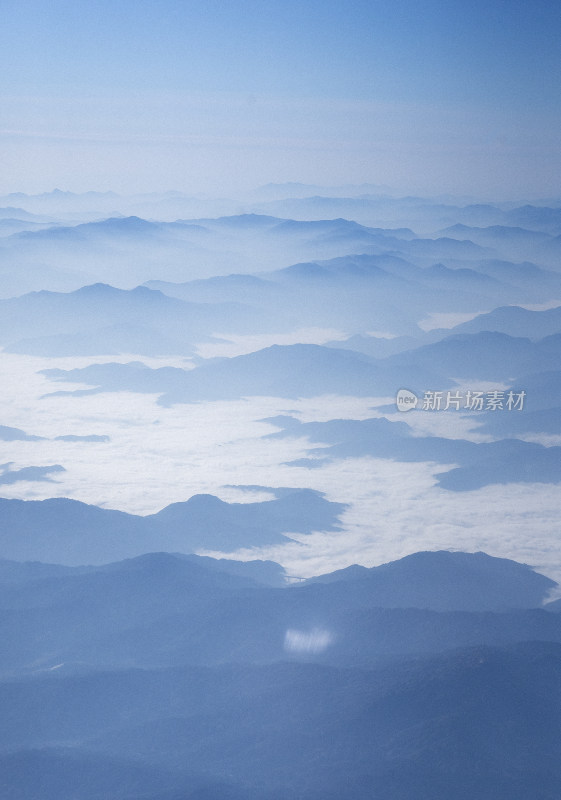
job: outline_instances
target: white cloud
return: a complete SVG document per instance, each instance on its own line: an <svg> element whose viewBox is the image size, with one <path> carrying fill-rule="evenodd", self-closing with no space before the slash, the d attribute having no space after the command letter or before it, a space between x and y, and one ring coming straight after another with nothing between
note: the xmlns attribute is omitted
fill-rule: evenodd
<svg viewBox="0 0 561 800"><path fill-rule="evenodd" d="M0 354L0 376L3 398L1 424L21 428L29 433L49 437L70 433L110 435L110 443L62 442L0 442L0 463L12 461L14 469L32 465L62 464L68 471L57 476L57 484L23 483L3 487L2 496L35 500L59 495L140 514L154 513L169 503L186 500L195 493L210 492L230 501L245 502L268 498L267 493L244 492L233 487L243 485L308 487L325 493L328 500L350 504L341 521L341 530L294 536L294 542L258 551L248 550L238 554L245 558L271 558L285 565L292 576L310 576L356 563L373 566L421 549L479 550L533 564L556 579L561 579L561 558L556 544L559 530L558 486L541 484L495 485L469 492L446 491L437 486L435 476L444 466L426 463L404 463L366 457L341 460L310 470L283 463L306 456L309 443L304 439L263 439L276 428L258 420L279 414L295 414L303 421L370 417L376 398L330 397L295 400L270 398L159 407L155 396L121 392L78 397L39 398L56 386L35 371L48 366L79 366L87 362L82 359L51 360ZM407 415L421 420L416 433L465 434L469 421L452 413Z"/></svg>
<svg viewBox="0 0 561 800"><path fill-rule="evenodd" d="M302 631L294 629L287 629L284 641L284 649L288 652L304 654L317 654L326 650L333 640L333 636L329 631L319 628L314 628L308 631Z"/></svg>

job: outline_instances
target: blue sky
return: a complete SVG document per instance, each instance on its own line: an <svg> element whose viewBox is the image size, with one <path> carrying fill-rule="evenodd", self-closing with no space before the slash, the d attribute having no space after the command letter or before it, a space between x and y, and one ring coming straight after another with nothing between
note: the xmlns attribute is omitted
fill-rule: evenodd
<svg viewBox="0 0 561 800"><path fill-rule="evenodd" d="M387 184L401 191L469 193L496 197L559 196L560 153L561 7L558 2L481 1L305 2L125 1L23 2L2 4L0 137L3 164L0 191L44 191L50 189L140 191L174 189L220 193L273 181L302 181L325 185L364 181Z"/></svg>

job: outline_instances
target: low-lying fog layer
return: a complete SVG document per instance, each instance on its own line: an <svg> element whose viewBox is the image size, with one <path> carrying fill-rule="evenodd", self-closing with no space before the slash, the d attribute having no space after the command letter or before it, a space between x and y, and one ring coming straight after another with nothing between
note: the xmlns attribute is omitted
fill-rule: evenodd
<svg viewBox="0 0 561 800"><path fill-rule="evenodd" d="M281 438L268 437L279 428L265 419L293 415L303 422L336 419L364 420L385 413L388 419L412 424L418 436L427 434L480 441L490 439L470 430L475 427L469 415L435 414L399 415L393 406L394 398L328 396L301 400L269 397L164 406L156 405L157 395L121 392L77 396L48 396L54 389L77 389L77 384L54 384L39 373L40 369L57 367L68 369L90 363L91 359L44 359L3 354L0 358L4 399L2 424L42 439L0 441L1 462L6 463L4 475L30 465L45 467L58 464L65 469L32 481L24 478L2 485L2 497L32 499L66 497L135 514L149 514L199 493L213 494L229 502L253 502L272 498L266 487L306 487L325 493L326 499L349 505L340 518L340 530L294 535L296 542L238 552L244 558L266 557L284 564L291 575L308 576L333 570L354 563L375 565L421 549L481 550L539 566L548 575L560 579L561 567L557 548L558 500L556 487L545 483L490 485L468 492L456 492L437 487L435 475L454 465L428 462L408 463L365 456L332 461L312 469L288 463L306 457L310 444L305 437ZM142 359L151 366L186 366L181 359Z"/></svg>

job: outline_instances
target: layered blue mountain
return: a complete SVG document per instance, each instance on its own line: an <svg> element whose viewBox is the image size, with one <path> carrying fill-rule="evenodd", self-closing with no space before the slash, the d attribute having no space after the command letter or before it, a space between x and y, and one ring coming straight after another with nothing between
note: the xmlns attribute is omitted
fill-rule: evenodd
<svg viewBox="0 0 561 800"><path fill-rule="evenodd" d="M510 305L496 308L485 314L481 314L468 321L455 326L453 330L454 334L471 334L486 331L503 333L510 336L528 338L534 340L538 340L552 335L561 333L561 305L554 308L537 311Z"/></svg>
<svg viewBox="0 0 561 800"><path fill-rule="evenodd" d="M539 302L532 287L533 283L541 287L543 302L548 302L559 297L559 271L555 270L545 269L530 261L496 259L486 259L470 263L470 268L490 277L523 289L528 293L522 302ZM456 269L465 267L462 263L450 260L448 266ZM545 295L549 291L549 296Z"/></svg>
<svg viewBox="0 0 561 800"><path fill-rule="evenodd" d="M550 300L552 292L561 296L561 275L534 268L524 269L513 267L512 272L505 268L499 277L486 273L484 262L478 262L478 269L445 266L434 262L423 268L392 252L386 255L356 255L319 262L301 263L276 271L252 276L240 274L175 284L163 281L150 281L146 284L171 296L192 302L245 302L257 308L266 309L278 331L311 326L338 327L349 332L363 333L374 329L396 335L420 335L418 324L433 312L481 312L505 303L540 302Z"/></svg>
<svg viewBox="0 0 561 800"><path fill-rule="evenodd" d="M155 222L135 217L117 217L67 226L54 226L42 230L17 233L0 239L0 269L4 297L39 288L68 291L93 281L113 282L124 289L157 276L169 281L179 281L238 271L252 272L281 267L302 258L329 258L355 252L378 253L396 250L413 235L408 229L395 231L361 226L352 221L340 219L317 222L298 222L250 214L213 219L178 220L174 222ZM39 280L38 266L43 266L43 280ZM459 254L463 246L451 240ZM482 258L485 251L478 249Z"/></svg>
<svg viewBox="0 0 561 800"><path fill-rule="evenodd" d="M552 258L557 250L559 253L559 243L556 243L556 237L543 231L537 230L528 230L515 226L500 225L485 227L476 227L457 224L440 232L442 236L453 238L459 241L469 241L484 247L491 247L505 257L518 261L522 259L532 259L536 258L542 263L549 265L555 270L556 265Z"/></svg>
<svg viewBox="0 0 561 800"><path fill-rule="evenodd" d="M502 333L485 330L475 334L453 334L435 343L420 347L389 357L380 363L402 368L408 365L413 369L433 369L450 377L472 378L489 381L509 381L526 373L561 369L561 332L536 341L523 337L515 337Z"/></svg>
<svg viewBox="0 0 561 800"><path fill-rule="evenodd" d="M497 215L505 223L504 212L492 207L450 208L446 211L422 203L412 204L420 213L403 224L404 217L383 214L381 202L377 213L367 212L367 224L359 224L351 214L324 214L316 220L251 214L212 218L178 219L172 222L153 221L135 216L117 216L69 225L55 222L49 227L22 231L0 238L0 272L3 296L7 297L42 288L70 291L92 282L111 282L125 289L158 276L165 281L181 281L239 272L259 272L283 267L302 259L327 259L355 254L400 256L420 267L430 268L440 261L447 266L476 268L482 262L497 259L520 261L525 258L558 272L559 231L551 221L544 223L553 233L539 233L530 228L527 232L525 249L520 250L520 229L506 222L492 239L492 247L478 245L475 229L473 240L433 235L443 220L454 224L459 220L446 215L457 213L460 219L472 215ZM548 209L535 209L546 219ZM413 233L410 224L423 234ZM435 225L426 226L432 216Z"/></svg>
<svg viewBox="0 0 561 800"><path fill-rule="evenodd" d="M455 346L460 349L465 346L465 356L459 360L460 365L470 360L478 363L480 359L477 348L489 348L488 361L498 356L496 374L504 375L504 365L500 363L504 357L515 371L510 377L532 367L532 360L528 361L528 353L535 353L537 358L536 368L542 363L541 350L546 356L551 353L555 356L561 333L561 307L537 312L515 306L498 307L490 312L478 315L466 322L444 329L435 328L425 333L420 332L414 336L399 336L390 338L357 334L347 339L328 342L329 347L354 350L376 358L388 358L399 353L405 354L395 361L400 363L409 358L415 363L418 356L423 363L432 353L437 363L444 357L444 365L450 361L446 351ZM449 340L448 345L442 344L424 351L419 348ZM534 342L544 341L535 348L522 339ZM508 348L514 352L520 346L520 356L513 357ZM496 333L504 336L486 335ZM452 340L451 337L465 337ZM480 338L473 338L477 333ZM506 336L514 341L509 342Z"/></svg>
<svg viewBox="0 0 561 800"><path fill-rule="evenodd" d="M6 647L0 652L0 758L2 790L8 797L47 800L141 800L277 798L296 795L304 799L378 796L445 800L449 797L524 800L538 779L544 798L553 798L560 779L561 655L561 615L539 608L555 584L526 566L480 553L420 553L373 569L351 568L280 589L259 585L249 563L229 570L223 562L159 553L99 567L70 568L53 565L0 562L0 628Z"/></svg>
<svg viewBox="0 0 561 800"><path fill-rule="evenodd" d="M127 391L161 393L159 402L165 405L210 400L226 400L249 396L308 397L330 394L366 396L391 396L405 383L421 392L426 385L452 386L453 382L427 365L417 367L407 362L402 366L375 360L356 352L327 348L322 346L297 344L293 345L274 345L259 351L231 358L208 359L192 370L168 367L152 369L140 362L95 364L71 370L53 369L41 370L52 381L84 383L96 388L69 392L76 395L106 391Z"/></svg>
<svg viewBox="0 0 561 800"><path fill-rule="evenodd" d="M433 609L439 611L502 611L522 607L529 608L542 606L546 593L557 585L527 566L508 559L492 557L482 552L468 553L453 551L425 551L412 554L396 561L370 568L355 565L306 580L298 588L315 584L338 584L328 590L337 592L340 602L346 602L342 596L346 592L352 594L354 604L368 606Z"/></svg>
<svg viewBox="0 0 561 800"><path fill-rule="evenodd" d="M375 324L382 330L407 331L410 335L381 340L359 334L345 342L334 342L334 346L360 350L380 358L453 335L492 332L538 339L561 332L559 308L533 312L516 306L500 307L449 330L434 330L424 334L415 322L427 314L423 308L435 313L440 309L470 308L469 294L463 294L456 278L475 289L474 273L464 277L463 270L447 270L438 266L423 270L400 263L383 270L366 257L295 266L269 276L232 276L177 286L152 281L167 293L141 286L127 292L100 283L69 293L38 292L0 302L0 341L8 352L55 356L131 353L192 355L198 344L215 334L269 333L309 325L334 325L362 331ZM475 305L491 302L488 291L485 299L479 298ZM497 292L504 294L505 285L499 285ZM398 298L404 300L399 308L395 305ZM168 294L182 295L182 300Z"/></svg>
<svg viewBox="0 0 561 800"><path fill-rule="evenodd" d="M44 221L44 217L40 215L34 214L27 211L23 208L8 205L10 206L4 206L0 208L0 219L3 220L7 219L10 220L14 220L22 222L39 223Z"/></svg>
<svg viewBox="0 0 561 800"><path fill-rule="evenodd" d="M262 203L255 207L259 212L308 220L329 218L340 216L368 225L377 219L384 226L393 226L410 225L415 229L428 233L461 222L467 225L488 225L504 223L507 218L504 210L497 206L489 204L471 204L463 206L435 202L421 197L392 197L385 194L374 194L366 193L357 197L328 196L324 194L305 197L285 198ZM516 224L517 220L514 216L511 224Z"/></svg>
<svg viewBox="0 0 561 800"><path fill-rule="evenodd" d="M172 353L192 355L194 342L207 340L213 332L222 328L243 332L265 322L258 309L235 303L190 303L165 296L161 292L142 287L127 291L103 284L94 284L70 293L36 292L19 297L0 301L0 341L8 352L52 356L109 354L141 352L151 356Z"/></svg>
<svg viewBox="0 0 561 800"><path fill-rule="evenodd" d="M504 644L533 638L559 642L561 638L561 617L540 607L555 583L523 565L483 555L440 552L418 554L365 572L354 569L278 589L263 584L279 583L280 573L271 565L252 563L244 565L158 552L103 566L68 568L0 562L1 627L4 640L10 644L0 658L1 671L49 669L61 663L74 670L74 665L171 666L180 664L265 663L282 660L313 661L343 666L372 664L379 658L485 643Z"/></svg>
<svg viewBox="0 0 561 800"><path fill-rule="evenodd" d="M219 550L227 552L249 547L261 547L287 541L286 533L310 533L315 530L334 530L338 525L338 518L344 509L344 505L327 501L320 492L303 489L280 493L274 500L252 503L226 503L213 495L196 495L184 503L175 503L154 514L143 517L118 511L102 508L63 498L35 501L0 499L0 553L3 558L55 562L69 565L100 564L157 550L192 554L195 550Z"/></svg>
<svg viewBox="0 0 561 800"><path fill-rule="evenodd" d="M325 422L300 423L296 418L279 416L265 420L283 429L267 436L274 438L306 437L310 442L324 445L309 448L307 458L291 462L294 466L319 467L333 460L369 456L404 462L431 462L447 466L448 470L436 474L437 482L441 488L454 491L471 491L488 485L526 482L561 483L561 446L548 447L514 438L482 443L476 443L462 439L415 435L406 422L391 422L383 418L360 420L332 420ZM518 413L514 411L502 411L506 415ZM487 412L485 419L491 414L500 412Z"/></svg>
<svg viewBox="0 0 561 800"><path fill-rule="evenodd" d="M360 800L377 796L442 800L448 797L517 800L531 796L537 774L543 798L553 799L559 783L560 645L538 643L532 646L480 647L358 671L298 664L252 667L232 665L218 669L133 670L88 675L81 678L45 677L26 684L14 681L2 692L14 738L12 748L2 756L4 786L11 797L40 797L44 800L141 797L151 800L187 798L298 797L313 800L351 796ZM21 693L31 694L24 707ZM31 717L35 724L24 730Z"/></svg>
<svg viewBox="0 0 561 800"><path fill-rule="evenodd" d="M160 393L162 404L231 399L248 396L309 397L330 394L369 396L393 395L404 386L422 395L426 390L441 391L455 385L457 378L497 382L497 387L531 371L555 371L561 369L561 333L536 341L495 332L484 331L477 334L452 335L432 344L405 351L383 359L375 359L359 352L315 345L276 345L245 355L229 358L206 360L191 371L173 367L149 368L141 362L95 364L71 370L47 369L42 371L50 380L90 384L91 390L75 390L74 394L124 390L140 392Z"/></svg>
<svg viewBox="0 0 561 800"><path fill-rule="evenodd" d="M341 329L363 333L374 328L393 335L422 336L418 323L431 313L476 312L496 306L498 302L540 301L552 294L552 280L531 275L519 285L472 270L447 268L439 263L423 269L393 255L389 256L352 256L328 261L297 264L282 270L257 276L235 275L179 284L150 280L149 286L127 291L97 283L69 293L39 291L0 302L0 342L8 351L44 355L83 355L127 352L154 355L170 353L191 354L196 344L215 334L275 333L313 326ZM561 276L557 276L557 290L561 296Z"/></svg>
<svg viewBox="0 0 561 800"><path fill-rule="evenodd" d="M356 221L364 225L379 224L389 227L411 226L416 230L428 233L459 224L470 227L483 228L494 226L506 226L557 235L561 234L561 213L560 208L529 204L517 207L495 204L472 203L461 205L457 203L438 202L422 197L392 197L382 193L364 193L358 196L330 196L324 193L305 197L299 196L289 197L262 203L253 207L260 213L289 217L293 219L308 220L342 217Z"/></svg>
<svg viewBox="0 0 561 800"><path fill-rule="evenodd" d="M38 222L24 219L12 218L2 216L2 212L7 210L5 209L0 209L0 238L1 238L26 231L34 231L43 230L50 227L53 227L53 223ZM17 212L17 208L13 210Z"/></svg>
<svg viewBox="0 0 561 800"><path fill-rule="evenodd" d="M517 384L526 390L525 409L524 414L492 415L487 415L479 421L478 431L491 434L498 437L505 436L515 436L538 433L558 435L561 428L561 370L551 370L546 372L531 373L517 378Z"/></svg>
<svg viewBox="0 0 561 800"><path fill-rule="evenodd" d="M44 355L88 355L133 352L150 354L192 354L196 345L213 334L280 333L308 327L336 328L361 335L374 329L393 336L422 337L418 324L433 313L472 313L494 308L499 303L541 302L561 293L561 276L532 267L506 266L495 275L486 273L483 261L474 269L432 263L423 268L392 252L388 254L348 256L319 262L301 263L273 272L256 275L240 274L178 284L162 281L148 281L148 286L126 291L103 284L94 284L69 293L39 291L0 302L0 342L8 351ZM544 314L543 324L536 315L537 329L556 331L554 314L527 311L524 324L522 309L518 314L522 327L518 333L514 313L510 325L497 317L489 320L490 329L521 335L531 326L531 314ZM268 236L272 235L270 221L257 217ZM488 321L483 319L464 330L473 332ZM397 351L390 349L373 351L379 356ZM240 217L231 223L240 226ZM251 230L257 225L251 217Z"/></svg>
<svg viewBox="0 0 561 800"><path fill-rule="evenodd" d="M40 585L34 582L47 578L73 577L104 570L132 569L140 572L145 568L156 576L158 568L162 577L164 568L183 570L186 578L190 581L193 575L199 576L208 572L219 573L218 579L208 575L209 582L208 586L203 587L203 592L212 585L213 580L220 582L223 575L236 577L233 581L227 577L223 579L224 585L232 587L264 585L279 588L287 585L284 569L277 563L263 560L239 561L227 558L214 558L192 554L166 553L160 552L138 557L126 563L98 568L91 566L73 566L35 561L14 561L0 557L0 584L4 590L29 584ZM56 583L45 584L47 592L52 591ZM24 587L19 597L24 598L26 590ZM201 588L198 584L197 591Z"/></svg>

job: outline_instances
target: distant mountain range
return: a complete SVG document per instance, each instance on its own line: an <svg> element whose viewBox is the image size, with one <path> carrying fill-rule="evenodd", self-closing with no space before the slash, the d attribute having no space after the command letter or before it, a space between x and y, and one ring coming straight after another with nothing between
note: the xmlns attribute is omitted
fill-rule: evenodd
<svg viewBox="0 0 561 800"><path fill-rule="evenodd" d="M111 218L64 226L57 225L39 230L26 230L0 239L0 286L3 296L7 297L34 289L73 290L87 282L111 282L125 288L158 276L169 281L178 281L240 271L253 272L281 267L303 258L324 259L356 252L383 252L395 250L414 235L409 231L394 231L362 226L352 221L341 219L303 223L271 217L248 214L228 217L155 222L135 216ZM465 246L450 239L454 252L463 252ZM37 269L41 265L44 271L43 281L39 283ZM478 247L477 252L482 258L486 251Z"/></svg>
<svg viewBox="0 0 561 800"><path fill-rule="evenodd" d="M367 196L360 198L315 198L276 201L270 204L248 206L248 213L219 216L187 216L180 213L163 222L158 213L168 207L191 212L206 202L174 197L145 199L132 204L138 213L93 214L85 210L99 205L108 211L119 198L93 195L78 200L59 192L54 205L59 208L78 202L74 218L29 214L29 210L48 209L49 198L28 203L28 210L10 206L24 197L5 198L4 220L9 220L14 232L0 237L0 296L8 297L43 288L61 291L72 291L87 283L111 282L124 289L152 279L180 282L220 275L278 269L303 259L316 261L358 254L377 256L398 256L424 269L441 262L448 268L474 268L482 262L531 260L537 266L558 272L561 231L560 209L535 207L504 210L494 206L452 206L433 204L416 198L397 199ZM123 201L122 207L130 209L131 204Z"/></svg>
<svg viewBox="0 0 561 800"><path fill-rule="evenodd" d="M487 485L526 482L561 483L561 446L547 446L509 438L487 443L476 443L462 439L415 435L405 422L390 422L383 418L302 423L293 418L277 417L268 420L283 430L268 437L308 437L312 442L323 446L309 448L309 458L290 463L315 469L333 460L369 456L403 462L433 462L444 465L458 465L436 475L440 487L454 491L470 491ZM499 412L506 416L517 415L516 411ZM483 419L488 419L494 412L489 412ZM490 428L494 429L493 423L488 423Z"/></svg>
<svg viewBox="0 0 561 800"><path fill-rule="evenodd" d="M390 227L409 225L420 232L427 233L444 229L460 224L468 227L483 228L495 226L505 226L547 233L554 236L561 234L561 210L557 207L525 204L515 208L494 204L474 203L460 205L453 202L440 202L418 197L391 197L386 194L366 193L360 196L329 196L326 192L311 196L286 198L264 202L253 207L257 212L303 220L309 220L342 217L370 226L376 219L379 224Z"/></svg>
<svg viewBox="0 0 561 800"><path fill-rule="evenodd" d="M374 664L377 658L482 644L504 644L536 637L561 642L561 616L540 608L556 583L525 566L484 555L440 552L416 554L396 562L367 570L357 567L281 588L281 570L262 562L239 563L165 553L154 553L98 567L66 567L0 561L1 615L4 639L12 644L1 657L0 670L46 670L61 662L102 667L106 665L171 666L180 664L267 663L282 660L310 661L344 666ZM42 514L48 521L46 505Z"/></svg>
<svg viewBox="0 0 561 800"><path fill-rule="evenodd" d="M5 645L0 654L0 757L2 790L6 796L47 800L126 800L231 799L292 796L306 799L386 796L432 800L490 798L524 800L539 785L540 796L552 800L560 781L561 615L539 607L554 584L525 566L482 554L424 552L369 570L357 567L298 585L276 588L258 583L259 564L237 565L237 574L221 562L157 553L100 567L65 567L0 561L0 627Z"/></svg>
<svg viewBox="0 0 561 800"><path fill-rule="evenodd" d="M265 318L258 309L235 303L190 303L166 296L159 292L140 286L128 292L105 284L94 284L70 293L36 292L12 299L0 300L0 340L8 352L25 353L35 355L58 356L133 353L139 352L149 355L177 353L190 356L194 350L194 344L208 339L214 331L223 328L245 332L260 324L265 326Z"/></svg>
<svg viewBox="0 0 561 800"><path fill-rule="evenodd" d="M411 369L431 369L451 377L474 378L491 381L510 381L525 373L561 369L561 333L557 333L534 342L522 337L515 337L499 332L484 330L477 333L469 334L455 333L435 343L406 351L387 358L383 363L391 364L393 368L410 365Z"/></svg>
<svg viewBox="0 0 561 800"><path fill-rule="evenodd" d="M408 350L383 359L375 359L355 351L314 345L275 345L249 354L226 359L208 359L192 370L168 367L153 370L140 362L95 364L71 370L47 369L42 371L50 380L85 383L97 388L89 391L114 391L159 392L163 404L237 398L254 395L282 397L309 397L327 394L341 394L363 396L392 396L404 386L418 392L447 389L455 385L454 379L465 378L483 381L510 382L531 371L553 371L561 369L560 333L535 342L495 332L483 331L475 334L452 335L432 344Z"/></svg>
<svg viewBox="0 0 561 800"><path fill-rule="evenodd" d="M524 275L506 265L491 276L478 269L453 269L437 264L422 269L397 256L370 256L362 255L294 265L279 271L257 275L233 275L179 284L156 280L127 291L100 282L69 293L41 291L0 301L0 343L10 352L55 356L137 353L153 356L171 354L192 355L198 346L214 335L276 334L312 327L356 331L358 348L381 357L421 344L437 341L449 334L450 330L433 330L425 334L418 325L430 314L477 312L486 308L494 309L454 328L453 333L495 331L534 339L561 332L559 309L532 311L513 306L496 307L497 302L539 300L557 293L561 298L561 276L531 267ZM363 336L374 328L393 339L367 340Z"/></svg>
<svg viewBox="0 0 561 800"><path fill-rule="evenodd" d="M50 380L85 383L97 388L85 391L89 394L104 391L128 391L161 393L160 403L164 405L212 400L235 399L248 396L309 397L331 394L366 396L392 396L398 388L406 384L421 391L424 385L452 386L454 382L424 365L418 368L408 362L403 365L377 361L359 353L313 345L274 345L259 351L227 359L210 359L191 370L168 367L152 369L140 362L95 364L71 370L47 369L42 371ZM77 390L73 394L80 395L84 390Z"/></svg>
<svg viewBox="0 0 561 800"><path fill-rule="evenodd" d="M505 306L499 307L488 313L478 315L473 319L455 326L453 330L454 334L468 334L486 331L503 333L513 337L524 337L534 340L561 333L561 305L554 308L537 311L515 306Z"/></svg>
<svg viewBox="0 0 561 800"><path fill-rule="evenodd" d="M275 500L252 503L226 503L211 495L196 495L183 503L175 503L154 514L145 517L89 505L65 498L57 498L41 501L25 501L0 498L0 552L3 557L19 560L53 561L68 565L99 564L161 549L172 552L187 553L204 550L219 550L229 553L242 548L261 547L287 541L286 534L336 529L345 505L328 501L319 492L303 489L283 492L279 489ZM27 469L43 469L46 473L62 467L36 468Z"/></svg>
<svg viewBox="0 0 561 800"><path fill-rule="evenodd" d="M451 335L470 334L486 332L494 332L503 333L513 337L522 337L536 340L561 333L561 306L554 308L537 311L513 305L498 307L487 313L479 314L469 321L457 324L452 328L439 329L434 328L425 333L419 333L414 336L395 336L391 338L370 335L356 334L346 340L335 340L326 344L331 347L336 347L354 350L378 358L382 358L421 346L439 341Z"/></svg>
<svg viewBox="0 0 561 800"><path fill-rule="evenodd" d="M266 309L277 330L314 325L363 333L374 329L394 335L420 335L418 323L435 312L481 312L505 303L541 302L557 295L561 298L561 275L529 266L527 271L505 263L498 265L494 262L479 261L467 268L451 267L438 263L422 268L394 252L388 255L368 255L348 256L325 261L296 264L276 272L262 273L257 276L233 275L179 284L151 280L147 285L168 295L192 302L245 302L256 308Z"/></svg>

